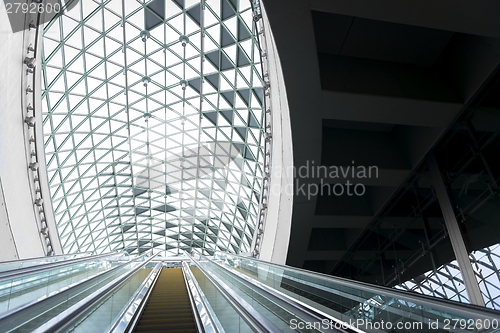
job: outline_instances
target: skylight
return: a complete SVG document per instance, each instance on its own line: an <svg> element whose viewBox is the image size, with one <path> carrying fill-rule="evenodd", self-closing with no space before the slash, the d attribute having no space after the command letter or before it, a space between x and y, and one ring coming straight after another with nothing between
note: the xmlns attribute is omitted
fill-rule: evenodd
<svg viewBox="0 0 500 333"><path fill-rule="evenodd" d="M150 252L171 255L194 249L208 255L218 250L236 253L249 251L257 219L264 158L262 74L260 52L250 0L208 0L203 2L190 0L155 0L151 1L121 0L100 1L80 0L76 7L45 25L43 42L43 105L46 160L55 217L64 253L94 251L98 253L123 249L132 254Z"/></svg>

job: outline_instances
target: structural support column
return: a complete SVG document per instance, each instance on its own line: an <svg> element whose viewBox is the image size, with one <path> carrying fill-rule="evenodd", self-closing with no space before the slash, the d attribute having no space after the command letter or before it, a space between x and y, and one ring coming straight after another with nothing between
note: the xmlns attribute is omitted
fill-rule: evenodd
<svg viewBox="0 0 500 333"><path fill-rule="evenodd" d="M485 303L470 260L454 211L443 180L433 151L431 150L427 156L427 163L429 168L432 184L436 192L437 197L444 219L456 259L458 263L471 304L479 305L484 307Z"/></svg>

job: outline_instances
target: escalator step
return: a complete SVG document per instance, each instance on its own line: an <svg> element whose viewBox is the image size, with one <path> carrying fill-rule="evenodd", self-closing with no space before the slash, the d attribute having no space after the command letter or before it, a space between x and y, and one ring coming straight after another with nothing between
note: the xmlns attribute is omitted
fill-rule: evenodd
<svg viewBox="0 0 500 333"><path fill-rule="evenodd" d="M187 333L196 332L196 328L192 311L188 294L183 277L181 268L163 268L160 274L137 325L134 329L134 332L170 332Z"/></svg>

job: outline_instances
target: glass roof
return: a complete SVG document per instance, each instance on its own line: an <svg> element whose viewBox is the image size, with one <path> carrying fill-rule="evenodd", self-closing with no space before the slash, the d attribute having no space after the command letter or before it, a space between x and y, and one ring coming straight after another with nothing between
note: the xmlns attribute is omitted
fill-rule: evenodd
<svg viewBox="0 0 500 333"><path fill-rule="evenodd" d="M195 249L207 255L219 250L235 253L249 251L257 219L264 161L264 128L261 58L250 0L207 0L203 2L191 0L110 0L106 1L80 0L76 7L45 25L43 43L43 103L45 148L49 181L58 233L65 253L87 251L104 252L124 249L130 253L154 252L171 255Z"/></svg>
<svg viewBox="0 0 500 333"><path fill-rule="evenodd" d="M418 277L400 284L396 288L404 290L408 290L431 296L463 302L469 303L468 295L465 290L465 285L460 271L457 262L455 261L441 266L434 271L429 271ZM475 251L469 255L475 275L480 287L485 302L485 306L489 308L500 310L500 243Z"/></svg>

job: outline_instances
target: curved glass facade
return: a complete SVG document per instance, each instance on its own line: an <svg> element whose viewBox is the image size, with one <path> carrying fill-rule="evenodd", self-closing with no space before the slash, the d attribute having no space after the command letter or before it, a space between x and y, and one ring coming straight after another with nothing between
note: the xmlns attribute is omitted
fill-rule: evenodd
<svg viewBox="0 0 500 333"><path fill-rule="evenodd" d="M396 286L399 289L412 291L431 296L468 303L469 301L462 276L456 261L438 267L435 271L430 271L416 278ZM473 252L470 256L476 278L479 284L486 306L493 309L500 309L500 243L492 246L479 250Z"/></svg>
<svg viewBox="0 0 500 333"><path fill-rule="evenodd" d="M221 250L235 253L249 251L257 219L264 158L264 127L261 57L251 4L248 0L157 0L142 2L134 0L112 0L104 1L82 0L71 10L46 25L43 40L43 102L45 149L50 187L59 236L65 253L88 251L104 252L123 249L130 253L155 252L170 255L198 248L206 255Z"/></svg>

